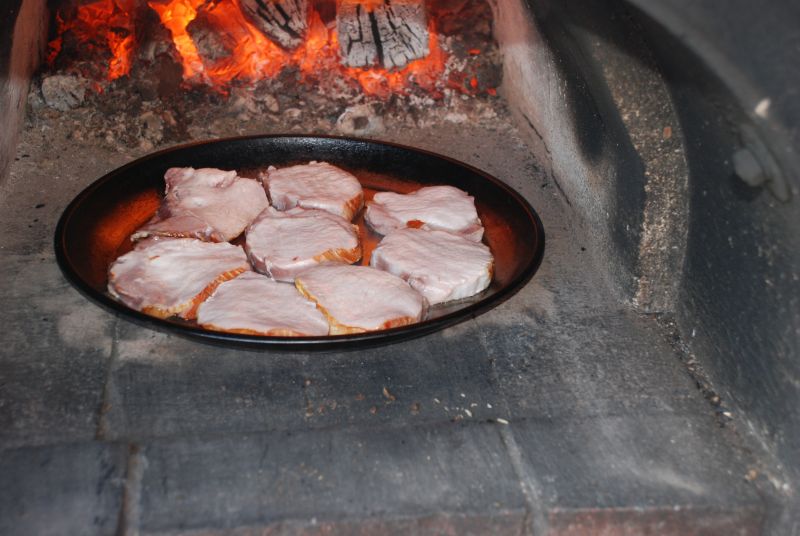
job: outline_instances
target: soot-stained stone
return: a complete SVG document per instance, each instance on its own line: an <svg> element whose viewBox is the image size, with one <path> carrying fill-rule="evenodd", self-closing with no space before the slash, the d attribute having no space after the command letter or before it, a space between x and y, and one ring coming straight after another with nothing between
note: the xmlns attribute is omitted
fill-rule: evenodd
<svg viewBox="0 0 800 536"><path fill-rule="evenodd" d="M115 535L121 507L128 452L127 446L89 442L67 445L5 450L0 458L0 533L5 534L46 536L68 534Z"/></svg>
<svg viewBox="0 0 800 536"><path fill-rule="evenodd" d="M464 515L490 518L508 515L520 521L525 508L525 500L496 425L448 425L436 427L353 429L229 436L208 440L156 441L145 449L146 468L142 481L140 530L145 533L198 529L206 530L239 527L265 527L293 520L301 521L313 518L319 523L344 520L408 518L429 518L435 515Z"/></svg>
<svg viewBox="0 0 800 536"><path fill-rule="evenodd" d="M501 394L494 380L491 365L480 342L475 322L467 322L436 334L394 345L338 355L321 356L319 360L310 360L306 368L305 391L307 400L306 415L310 426L353 424L371 426L379 423L416 424L427 422L482 420L495 416L494 408L501 407Z"/></svg>
<svg viewBox="0 0 800 536"><path fill-rule="evenodd" d="M500 324L484 331L487 351L494 360L499 380L504 389L512 415L521 417L568 418L584 418L596 415L613 414L710 412L710 408L696 389L680 360L667 343L655 321L623 310L601 308L577 314L573 311L551 320L534 311L520 312L516 323Z"/></svg>
<svg viewBox="0 0 800 536"><path fill-rule="evenodd" d="M576 529L582 527L587 530L602 527L614 534L623 533L621 527L629 527L636 533L659 533L682 534L676 527L695 527L684 534L757 534L763 509L759 496L743 475L730 471L741 464L736 452L720 438L712 416L637 415L607 416L580 420L530 421L514 423L511 427L527 478L532 478L538 491L540 507L546 514L554 534L577 534ZM724 528L737 528L727 533Z"/></svg>
<svg viewBox="0 0 800 536"><path fill-rule="evenodd" d="M88 302L65 283L49 254L42 261L39 255L0 255L0 270L4 275L0 282L0 308L3 327L0 336L0 448L36 444L93 439L97 425L97 416L101 405L107 365L111 353L113 317Z"/></svg>
<svg viewBox="0 0 800 536"><path fill-rule="evenodd" d="M291 430L348 425L374 426L383 422L397 425L466 420L484 420L495 416L495 409L503 406L490 364L483 349L474 322L469 322L429 336L388 346L354 351L304 354L223 349L148 330L123 321L119 328L118 354L110 375L101 427L106 438L136 440L155 437L189 434Z"/></svg>
<svg viewBox="0 0 800 536"><path fill-rule="evenodd" d="M139 440L145 438L186 434L267 430L302 422L305 406L302 387L306 356L300 355L232 350L198 343L146 329L125 321L120 326L118 353L110 373L102 423L104 437L114 439L122 438Z"/></svg>
<svg viewBox="0 0 800 536"><path fill-rule="evenodd" d="M57 110L66 111L81 106L84 100L86 89L86 83L82 80L74 76L59 75L55 75L44 78L41 87L43 97L47 105Z"/></svg>

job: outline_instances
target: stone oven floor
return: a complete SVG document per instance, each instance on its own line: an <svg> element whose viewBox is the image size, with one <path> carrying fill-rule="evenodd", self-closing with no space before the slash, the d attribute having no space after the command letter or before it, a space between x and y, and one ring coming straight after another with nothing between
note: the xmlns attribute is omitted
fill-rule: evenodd
<svg viewBox="0 0 800 536"><path fill-rule="evenodd" d="M339 353L277 353L223 349L142 328L90 304L62 278L53 256L52 237L59 214L81 189L108 171L144 153L143 149L120 152L68 134L75 127L51 128L31 122L23 135L10 178L0 193L0 325L0 534L332 534L412 532L426 534L569 534L592 533L754 534L762 528L763 501L749 481L758 468L738 442L733 419L724 418L697 387L665 324L620 302L594 262L568 207L508 121L501 117L496 126L441 122L424 128L391 127L379 137L443 153L492 173L520 191L540 213L547 233L546 255L540 271L522 291L490 313L435 334L386 347ZM245 129L217 135L281 130L253 123Z"/></svg>

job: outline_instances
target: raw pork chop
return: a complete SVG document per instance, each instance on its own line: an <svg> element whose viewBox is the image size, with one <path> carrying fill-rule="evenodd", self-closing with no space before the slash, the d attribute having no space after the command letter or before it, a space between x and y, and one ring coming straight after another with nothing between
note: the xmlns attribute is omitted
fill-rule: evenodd
<svg viewBox="0 0 800 536"><path fill-rule="evenodd" d="M473 198L460 189L450 186L431 186L422 188L410 194L399 194L391 192L378 192L368 204L365 219L371 228L384 236L394 230L407 227L417 227L425 229L449 231L460 234L478 243L483 235L483 227L477 213Z"/></svg>
<svg viewBox="0 0 800 536"><path fill-rule="evenodd" d="M419 321L422 317L425 307L424 298L404 281L394 275L365 266L359 266L330 264L317 266L302 273L296 278L295 283L300 292L315 302L317 306L327 318L330 325L330 334L358 333L406 325Z"/></svg>
<svg viewBox="0 0 800 536"><path fill-rule="evenodd" d="M269 207L247 228L245 249L250 260L256 270L280 281L293 281L295 276L306 268L322 263L336 262L350 264L360 259L361 251L356 226L336 215L322 210L294 208L284 212Z"/></svg>
<svg viewBox="0 0 800 536"><path fill-rule="evenodd" d="M109 271L108 291L115 297L132 308L154 316L165 318L176 314L187 319L195 318L197 307L219 284L250 269L246 256L242 248L228 243L214 243L191 239L153 240L123 255L111 264Z"/></svg>
<svg viewBox="0 0 800 536"><path fill-rule="evenodd" d="M248 272L220 285L211 297L199 306L197 321L204 328L220 331L271 336L320 336L328 334L328 324L325 318L312 302L303 297L292 284L276 282L262 275L252 272Z"/></svg>
<svg viewBox="0 0 800 536"><path fill-rule="evenodd" d="M268 191L273 206L279 210L285 210L296 207L321 209L339 215L350 222L363 205L363 190L357 178L351 174L328 163L312 161L308 164L299 165L278 169L271 166L261 179Z"/></svg>
<svg viewBox="0 0 800 536"><path fill-rule="evenodd" d="M472 296L488 287L491 281L493 272L493 257L488 247L483 244L449 232L407 228L394 231L384 237L372 253L370 264L374 267L400 276L425 297L431 305Z"/></svg>
<svg viewBox="0 0 800 536"><path fill-rule="evenodd" d="M149 236L190 237L208 241L229 241L239 235L245 228L269 203L263 188L256 180L239 177L235 171L226 171L210 168L197 169L189 168L171 168L165 173L166 194L159 211L148 223L132 235L132 241Z"/></svg>

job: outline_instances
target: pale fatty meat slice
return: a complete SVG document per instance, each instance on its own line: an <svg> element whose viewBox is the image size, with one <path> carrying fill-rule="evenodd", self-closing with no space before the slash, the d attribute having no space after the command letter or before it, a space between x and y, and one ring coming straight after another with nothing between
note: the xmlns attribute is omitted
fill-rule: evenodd
<svg viewBox="0 0 800 536"><path fill-rule="evenodd" d="M293 281L295 276L304 270L319 264L332 262L350 264L361 259L361 249L356 226L336 215L322 210L295 208L282 212L268 206L246 230L245 250L255 270L280 281Z"/></svg>
<svg viewBox="0 0 800 536"><path fill-rule="evenodd" d="M151 236L190 238L219 242L229 241L237 237L269 203L263 187L257 180L241 177L235 172L211 168L170 168L165 175L166 191L161 206L154 217L131 236L132 241Z"/></svg>
<svg viewBox="0 0 800 536"><path fill-rule="evenodd" d="M178 214L171 216L167 216L163 220L161 215L169 213L163 206L146 224L131 235L130 239L139 243L148 239L169 239L194 238L211 242L224 242L224 236L206 222L198 217L188 213Z"/></svg>
<svg viewBox="0 0 800 536"><path fill-rule="evenodd" d="M307 164L298 165L277 169L271 166L261 177L273 206L279 210L287 210L297 206L302 208L323 210L340 216L350 222L363 205L364 194L360 183L355 176L328 163L313 161Z"/></svg>
<svg viewBox="0 0 800 536"><path fill-rule="evenodd" d="M327 320L314 304L301 295L293 284L277 282L263 275L252 272L247 272L231 280L222 283L208 299L199 306L197 321L204 328L217 331L268 336L323 336L328 334L329 328Z"/></svg>
<svg viewBox="0 0 800 536"><path fill-rule="evenodd" d="M392 192L380 192L375 194L373 198L367 205L365 220L369 226L379 234L386 235L397 229L408 227L448 231L462 235L476 242L481 242L484 229L478 216L473 197L453 186L442 185L425 187L409 194L400 194Z"/></svg>
<svg viewBox="0 0 800 536"><path fill-rule="evenodd" d="M396 275L407 281L410 285L424 296L431 305L473 296L488 287L491 282L493 273L493 256L487 246L455 234L443 231L432 231L421 229L406 228L395 231L384 237L372 253L370 264L374 267Z"/></svg>
<svg viewBox="0 0 800 536"><path fill-rule="evenodd" d="M424 298L403 280L389 273L365 266L341 265L330 264L317 266L302 273L295 280L295 284L302 294L316 303L329 322L331 335L363 332L386 329L410 324L420 321L425 312L426 306Z"/></svg>
<svg viewBox="0 0 800 536"><path fill-rule="evenodd" d="M132 308L153 316L165 318L176 314L189 320L195 317L197 308L214 290L221 283L251 269L242 248L228 243L205 242L195 239L168 239L164 240L153 240L119 257L109 266L108 289L110 294Z"/></svg>

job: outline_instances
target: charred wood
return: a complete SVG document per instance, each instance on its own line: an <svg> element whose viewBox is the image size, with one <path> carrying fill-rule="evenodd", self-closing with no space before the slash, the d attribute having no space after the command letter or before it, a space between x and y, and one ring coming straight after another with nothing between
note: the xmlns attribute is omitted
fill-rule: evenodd
<svg viewBox="0 0 800 536"><path fill-rule="evenodd" d="M181 57L175 46L170 33L161 23L157 13L144 2L137 7L134 25L135 29L136 52L132 59L133 63L131 71L133 85L138 93L146 100L151 100L158 97L164 98L177 94L180 90L180 85L182 81L182 70Z"/></svg>
<svg viewBox="0 0 800 536"><path fill-rule="evenodd" d="M414 60L426 57L429 53L429 40L426 11L424 2L420 0L397 2L385 0L377 4L361 3L351 0L341 2L337 15L337 30L340 37L340 53L343 64L353 67L367 67L373 65L379 65L386 68L401 68Z"/></svg>
<svg viewBox="0 0 800 536"><path fill-rule="evenodd" d="M491 22L493 18L491 6L489 2L477 0L430 0L427 4L428 13L436 22L437 33L447 36L459 36L461 40L477 43L484 41L491 42L492 38Z"/></svg>
<svg viewBox="0 0 800 536"><path fill-rule="evenodd" d="M238 0L239 5L242 12L252 24L273 41L285 49L290 50L295 48L302 44L307 30L307 15L308 11L307 0Z"/></svg>
<svg viewBox="0 0 800 536"><path fill-rule="evenodd" d="M236 46L235 38L225 31L225 27L215 22L211 9L214 4L207 4L199 9L195 18L187 25L186 29L197 49L205 65L207 61L212 64L217 61L231 56Z"/></svg>

